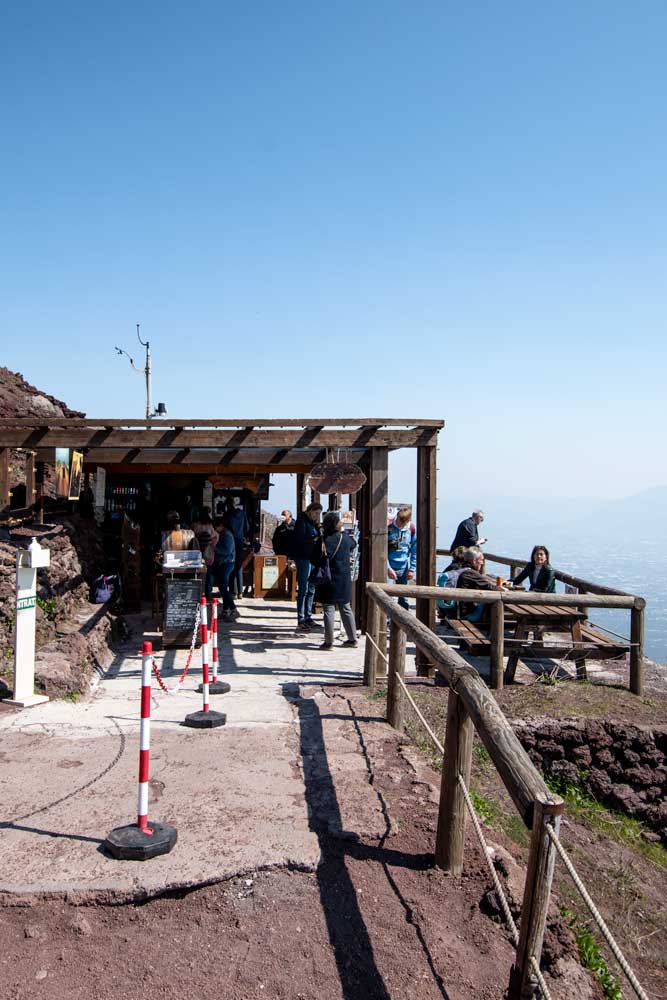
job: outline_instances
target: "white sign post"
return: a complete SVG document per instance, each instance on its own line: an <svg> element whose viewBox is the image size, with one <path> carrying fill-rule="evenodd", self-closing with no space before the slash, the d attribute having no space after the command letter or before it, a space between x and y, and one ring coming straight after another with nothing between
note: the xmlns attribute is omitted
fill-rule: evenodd
<svg viewBox="0 0 667 1000"><path fill-rule="evenodd" d="M16 614L13 699L7 699L5 703L24 708L40 704L49 701L48 696L34 694L35 652L36 582L37 569L50 565L50 551L40 546L34 537L28 549L17 550L16 567Z"/></svg>

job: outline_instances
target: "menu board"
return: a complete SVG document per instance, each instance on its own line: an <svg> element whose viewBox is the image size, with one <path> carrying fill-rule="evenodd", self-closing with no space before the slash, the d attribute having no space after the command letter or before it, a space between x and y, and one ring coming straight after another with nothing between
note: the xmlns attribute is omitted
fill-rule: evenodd
<svg viewBox="0 0 667 1000"><path fill-rule="evenodd" d="M191 641L197 610L202 593L202 580L198 578L164 579L163 641L165 645L189 645Z"/></svg>

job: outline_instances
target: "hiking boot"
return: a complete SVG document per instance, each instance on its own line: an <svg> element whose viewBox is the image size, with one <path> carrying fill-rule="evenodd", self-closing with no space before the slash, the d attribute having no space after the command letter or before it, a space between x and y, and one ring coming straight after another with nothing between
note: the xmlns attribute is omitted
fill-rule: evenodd
<svg viewBox="0 0 667 1000"><path fill-rule="evenodd" d="M319 646L320 651L321 650L330 650L334 647L332 643L325 643L327 642L323 643Z"/></svg>
<svg viewBox="0 0 667 1000"><path fill-rule="evenodd" d="M349 639L342 643L343 646L347 647L351 647L353 648L358 647L358 641L356 640L351 640Z"/></svg>
<svg viewBox="0 0 667 1000"><path fill-rule="evenodd" d="M311 629L322 630L323 626L310 617L304 621L305 626Z"/></svg>

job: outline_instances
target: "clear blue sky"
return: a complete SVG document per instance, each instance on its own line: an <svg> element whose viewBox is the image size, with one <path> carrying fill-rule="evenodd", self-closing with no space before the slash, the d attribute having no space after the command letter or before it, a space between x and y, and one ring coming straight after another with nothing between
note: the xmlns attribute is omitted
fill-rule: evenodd
<svg viewBox="0 0 667 1000"><path fill-rule="evenodd" d="M426 2L78 3L24 2L4 5L0 21L2 235L0 255L1 363L92 416L142 415L142 384L112 347L136 350L135 325L152 341L155 394L174 416L435 416L447 419L440 462L443 491L499 494L621 496L664 481L665 404L667 7L663 2Z"/></svg>

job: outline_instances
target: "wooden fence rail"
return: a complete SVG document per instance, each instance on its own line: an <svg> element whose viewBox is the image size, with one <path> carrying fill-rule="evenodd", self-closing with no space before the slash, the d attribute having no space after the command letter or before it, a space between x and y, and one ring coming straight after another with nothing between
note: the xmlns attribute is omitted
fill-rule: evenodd
<svg viewBox="0 0 667 1000"><path fill-rule="evenodd" d="M590 608L605 608L626 609L630 611L631 627L629 662L629 686L631 693L643 695L644 671L643 645L644 639L644 612L647 600L639 596L617 593L608 594L587 593L583 603L581 594L558 594L550 593L494 590L490 591L441 587L426 587L413 585L377 584L386 596L487 604L491 606L491 686L496 690L503 686L504 628L504 604L519 605L523 604L581 608L586 611ZM373 628L380 629L382 616L376 613L372 619Z"/></svg>
<svg viewBox="0 0 667 1000"><path fill-rule="evenodd" d="M557 822L563 810L563 800L549 790L484 682L468 663L412 614L398 605L390 595L395 591L408 596L411 590L420 590L423 597L442 596L442 589L425 587L409 588L367 583L373 627L389 619L391 623L388 668L387 718L391 725L400 730L403 726L402 687L405 668L406 636L434 663L450 687L435 849L436 864L454 874L460 874L463 867L467 808L461 783L468 788L472 763L473 729L477 732L527 828L532 830L530 854L523 899L516 957L510 978L509 997L513 1000L526 1000L533 995L535 986L534 967L539 965L553 873L552 845L543 826ZM373 688L376 682L376 655L366 655L364 681ZM378 638L368 630L367 652ZM495 596L494 603L502 610L502 604Z"/></svg>

